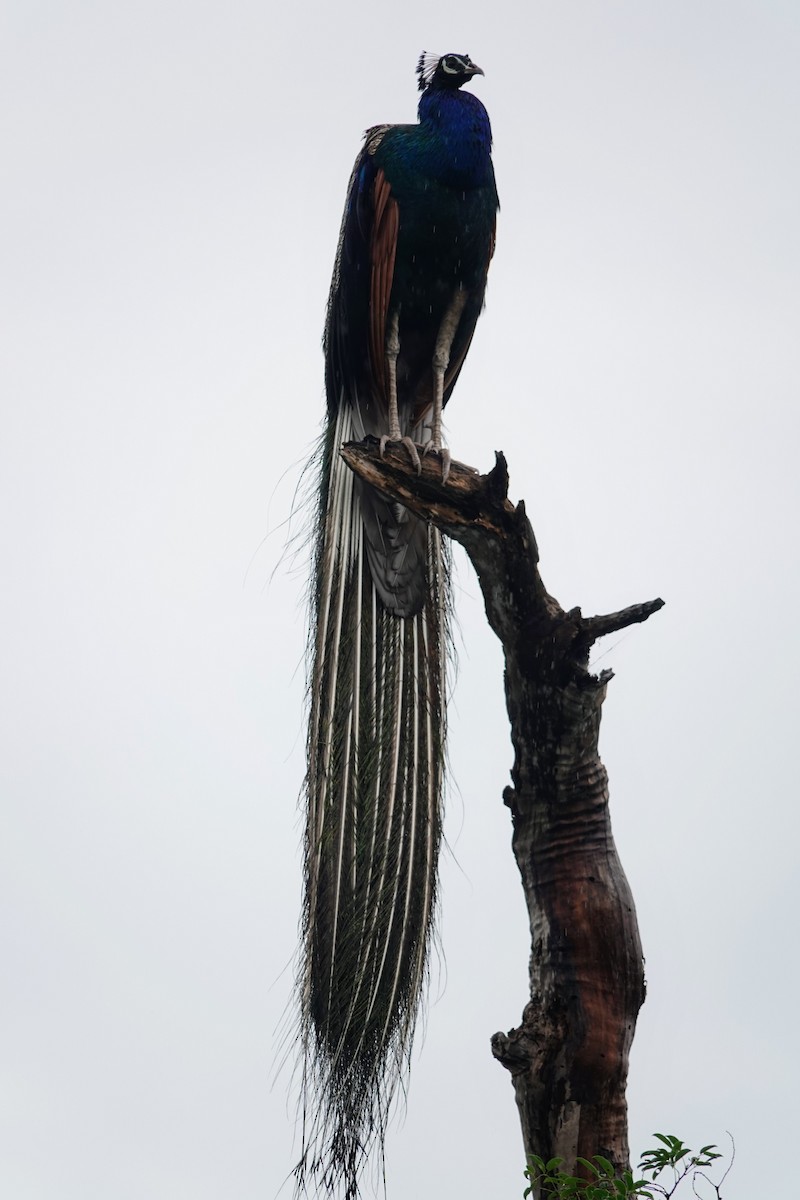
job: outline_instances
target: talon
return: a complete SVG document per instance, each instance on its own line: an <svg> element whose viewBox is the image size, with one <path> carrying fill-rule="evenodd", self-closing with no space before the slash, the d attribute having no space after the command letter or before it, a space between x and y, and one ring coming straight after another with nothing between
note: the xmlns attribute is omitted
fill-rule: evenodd
<svg viewBox="0 0 800 1200"><path fill-rule="evenodd" d="M416 445L410 437L406 436L400 439L402 444L406 449L418 475L420 475L422 470L422 465Z"/></svg>
<svg viewBox="0 0 800 1200"><path fill-rule="evenodd" d="M407 436L393 436L390 434L385 434L381 436L379 444L379 453L381 458L385 458L385 448L388 443L392 443L399 442L406 449L412 464L415 468L418 475L421 474L422 466L417 447L411 438Z"/></svg>
<svg viewBox="0 0 800 1200"><path fill-rule="evenodd" d="M433 442L427 442L423 449L423 457L430 452L435 452L441 457L442 463L442 484L446 483L450 473L451 465L451 455L448 447L434 445Z"/></svg>

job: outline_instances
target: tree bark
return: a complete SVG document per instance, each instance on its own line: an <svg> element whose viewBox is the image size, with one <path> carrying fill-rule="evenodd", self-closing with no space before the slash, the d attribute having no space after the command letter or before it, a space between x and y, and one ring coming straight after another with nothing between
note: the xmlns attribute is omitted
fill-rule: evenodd
<svg viewBox="0 0 800 1200"><path fill-rule="evenodd" d="M536 541L522 502L515 507L507 498L508 474L502 453L488 476L454 461L445 484L439 455L424 456L419 476L402 447L389 445L382 458L374 438L342 449L347 464L368 483L435 525L464 546L479 577L489 623L504 647L506 699L515 757L504 799L513 820L513 848L527 902L531 934L530 995L519 1026L491 1038L492 1053L512 1076L526 1153L563 1158L566 1171L575 1171L576 1158L603 1154L620 1170L629 1165L625 1087L636 1018L645 995L642 950L632 896L613 841L609 815L607 775L597 752L601 707L612 671L595 676L588 669L589 649L598 638L645 619L664 605L660 598L606 616L583 617L579 608L566 613L541 583Z"/></svg>

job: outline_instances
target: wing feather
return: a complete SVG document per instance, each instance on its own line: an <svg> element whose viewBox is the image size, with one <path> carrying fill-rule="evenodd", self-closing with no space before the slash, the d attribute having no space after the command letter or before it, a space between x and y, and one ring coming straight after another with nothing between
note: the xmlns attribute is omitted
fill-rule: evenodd
<svg viewBox="0 0 800 1200"><path fill-rule="evenodd" d="M369 403L371 396L383 403L385 397L384 346L388 304L392 286L399 224L399 211L383 172L376 166L375 154L390 126L383 125L369 129L350 176L328 303L323 345L326 363L326 389L330 416L334 415L344 398L352 404L357 396L360 404Z"/></svg>
<svg viewBox="0 0 800 1200"><path fill-rule="evenodd" d="M399 229L399 209L383 170L379 168L375 176L372 192L373 219L370 240L370 264L371 268L369 321L370 335L370 356L373 376L385 408L387 407L386 388L385 349L387 319L394 275L394 269Z"/></svg>

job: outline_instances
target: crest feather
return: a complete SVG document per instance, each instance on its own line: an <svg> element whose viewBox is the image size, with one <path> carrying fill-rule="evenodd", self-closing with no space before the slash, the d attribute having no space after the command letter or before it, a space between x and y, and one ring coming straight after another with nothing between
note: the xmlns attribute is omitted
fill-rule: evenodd
<svg viewBox="0 0 800 1200"><path fill-rule="evenodd" d="M434 53L426 52L422 52L420 56L416 70L418 75L418 87L420 91L425 91L430 84L434 74L441 60L442 56Z"/></svg>

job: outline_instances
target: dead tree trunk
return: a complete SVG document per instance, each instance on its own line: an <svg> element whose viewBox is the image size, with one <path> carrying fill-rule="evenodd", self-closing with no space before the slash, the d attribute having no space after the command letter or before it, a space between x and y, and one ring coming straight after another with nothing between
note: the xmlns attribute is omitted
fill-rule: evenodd
<svg viewBox="0 0 800 1200"><path fill-rule="evenodd" d="M345 447L342 454L353 470L370 484L434 524L464 546L478 574L489 622L504 647L506 696L515 758L504 800L512 814L514 852L523 883L531 928L530 995L519 1027L492 1037L492 1053L512 1075L526 1153L563 1158L566 1169L574 1171L576 1158L603 1154L620 1170L629 1164L625 1086L636 1017L645 995L642 952L633 900L614 844L609 818L607 776L597 752L601 707L612 671L595 676L588 671L589 649L598 638L648 618L664 604L658 599L609 615L584 618L578 608L567 612L548 594L539 575L537 545L522 502L515 508L507 498L508 475L502 454L486 477L456 462L445 485L439 456L427 456L418 477L403 449L389 447L382 459L373 439Z"/></svg>

